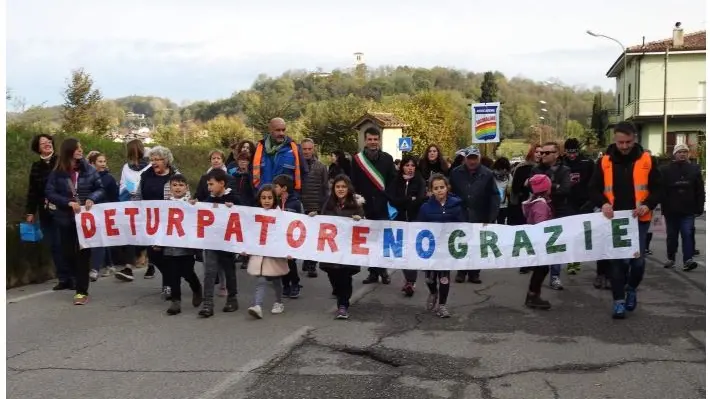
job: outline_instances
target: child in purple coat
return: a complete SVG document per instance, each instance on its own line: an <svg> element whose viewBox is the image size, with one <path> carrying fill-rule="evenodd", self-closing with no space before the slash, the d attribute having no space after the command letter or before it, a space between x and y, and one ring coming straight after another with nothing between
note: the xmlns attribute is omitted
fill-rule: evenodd
<svg viewBox="0 0 710 399"><path fill-rule="evenodd" d="M552 183L549 177L542 174L531 176L529 183L532 192L530 198L522 203L522 210L528 224L536 224L553 219L550 196ZM543 266L533 267L533 273L530 280L529 289L525 303L526 306L534 309L550 309L551 305L549 301L543 300L540 296L542 284L549 271L549 266Z"/></svg>

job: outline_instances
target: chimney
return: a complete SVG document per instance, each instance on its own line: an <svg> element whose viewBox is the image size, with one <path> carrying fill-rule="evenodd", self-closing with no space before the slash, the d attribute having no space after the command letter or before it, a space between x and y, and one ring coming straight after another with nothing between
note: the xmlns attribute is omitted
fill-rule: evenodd
<svg viewBox="0 0 710 399"><path fill-rule="evenodd" d="M673 30L672 44L673 48L682 47L684 44L684 35L682 27L681 29L681 24L680 22L676 22L675 27Z"/></svg>

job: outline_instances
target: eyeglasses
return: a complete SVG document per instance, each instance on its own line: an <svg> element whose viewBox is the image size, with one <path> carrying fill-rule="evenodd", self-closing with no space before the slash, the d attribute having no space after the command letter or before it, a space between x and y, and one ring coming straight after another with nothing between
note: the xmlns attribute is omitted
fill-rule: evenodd
<svg viewBox="0 0 710 399"><path fill-rule="evenodd" d="M547 156L548 155L557 153L557 151L541 151L540 154L544 156Z"/></svg>

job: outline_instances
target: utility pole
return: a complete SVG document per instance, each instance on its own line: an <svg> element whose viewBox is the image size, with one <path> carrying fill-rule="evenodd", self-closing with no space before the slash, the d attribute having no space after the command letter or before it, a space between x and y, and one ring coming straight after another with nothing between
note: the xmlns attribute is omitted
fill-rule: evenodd
<svg viewBox="0 0 710 399"><path fill-rule="evenodd" d="M662 145L661 154L665 155L667 151L666 141L667 143L668 120L667 105L668 71L669 51L669 47L666 47L665 53L664 64L664 77L663 100L663 124L662 141Z"/></svg>

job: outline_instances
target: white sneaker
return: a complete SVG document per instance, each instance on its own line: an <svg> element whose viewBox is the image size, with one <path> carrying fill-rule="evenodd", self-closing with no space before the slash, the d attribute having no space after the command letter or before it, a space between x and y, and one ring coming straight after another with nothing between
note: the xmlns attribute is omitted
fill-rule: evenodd
<svg viewBox="0 0 710 399"><path fill-rule="evenodd" d="M274 304L271 311L272 314L279 314L283 313L285 308L284 307L283 303L274 303Z"/></svg>
<svg viewBox="0 0 710 399"><path fill-rule="evenodd" d="M248 313L255 318L260 319L264 318L263 317L261 306L257 305L256 305L249 308L248 309Z"/></svg>
<svg viewBox="0 0 710 399"><path fill-rule="evenodd" d="M98 277L98 271L97 271L93 269L91 271L90 269L89 275L90 281L94 282L97 281Z"/></svg>
<svg viewBox="0 0 710 399"><path fill-rule="evenodd" d="M101 277L108 277L115 273L116 272L116 268L114 266L110 266L105 268L101 274Z"/></svg>
<svg viewBox="0 0 710 399"><path fill-rule="evenodd" d="M562 284L561 279L557 276L553 276L550 281L550 287L554 290L563 290L564 288Z"/></svg>

